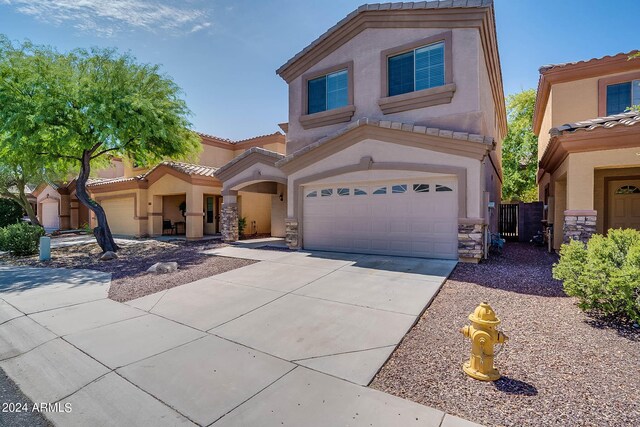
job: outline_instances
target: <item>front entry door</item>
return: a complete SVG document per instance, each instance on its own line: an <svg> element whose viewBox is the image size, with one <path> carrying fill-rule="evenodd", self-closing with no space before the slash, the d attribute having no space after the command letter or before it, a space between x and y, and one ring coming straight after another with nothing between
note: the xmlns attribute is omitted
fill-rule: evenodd
<svg viewBox="0 0 640 427"><path fill-rule="evenodd" d="M640 180L622 180L620 181L610 181L608 191L609 192L608 221L608 229L629 228L640 230Z"/></svg>
<svg viewBox="0 0 640 427"><path fill-rule="evenodd" d="M215 215L216 217L215 208L215 196L205 196L204 205L205 205L204 226L204 234L215 234L216 230L216 222Z"/></svg>

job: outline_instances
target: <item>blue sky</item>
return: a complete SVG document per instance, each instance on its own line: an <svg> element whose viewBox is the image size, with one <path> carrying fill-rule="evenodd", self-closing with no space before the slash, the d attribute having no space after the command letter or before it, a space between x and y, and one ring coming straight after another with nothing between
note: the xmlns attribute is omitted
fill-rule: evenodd
<svg viewBox="0 0 640 427"><path fill-rule="evenodd" d="M131 52L141 61L162 64L164 70L183 88L185 98L194 115L191 119L196 130L233 139L241 139L278 130L277 123L287 120L287 86L274 72L279 66L364 1L252 0L0 0L0 32L15 40L29 39L40 44L50 44L63 51L77 47L108 46ZM536 86L539 66L546 64L587 59L640 48L640 39L637 25L640 14L640 0L616 0L614 8L609 1L593 0L495 0L497 27L505 94Z"/></svg>

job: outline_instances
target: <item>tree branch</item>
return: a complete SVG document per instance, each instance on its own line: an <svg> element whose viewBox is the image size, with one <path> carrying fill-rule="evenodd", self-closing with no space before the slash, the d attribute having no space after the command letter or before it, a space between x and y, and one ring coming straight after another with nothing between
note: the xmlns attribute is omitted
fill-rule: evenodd
<svg viewBox="0 0 640 427"><path fill-rule="evenodd" d="M121 146L119 146L103 150L91 156L91 159L94 159L102 155L111 151L114 151L123 149L128 145L135 141L135 138L131 138L125 143Z"/></svg>

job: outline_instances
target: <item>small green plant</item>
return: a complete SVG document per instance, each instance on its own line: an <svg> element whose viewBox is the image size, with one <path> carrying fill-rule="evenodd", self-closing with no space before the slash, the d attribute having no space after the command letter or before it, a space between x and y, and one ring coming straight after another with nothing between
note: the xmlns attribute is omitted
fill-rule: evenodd
<svg viewBox="0 0 640 427"><path fill-rule="evenodd" d="M239 236L240 236L244 235L244 229L245 231L247 220L246 222L246 217L243 217L238 219L238 232Z"/></svg>
<svg viewBox="0 0 640 427"><path fill-rule="evenodd" d="M8 251L13 255L22 256L34 254L38 252L39 244L39 238L45 234L43 227L35 226L25 223L17 223L0 229L0 249Z"/></svg>
<svg viewBox="0 0 640 427"><path fill-rule="evenodd" d="M578 298L580 308L603 316L616 318L620 320L640 323L640 232L632 229L618 229L609 231L607 236L593 235L587 244L577 241L572 241L568 244L562 245L560 252L560 259L553 269L553 277L563 281L564 290L567 294Z"/></svg>
<svg viewBox="0 0 640 427"><path fill-rule="evenodd" d="M89 224L89 223L84 222L80 227L81 230L89 234L92 234L93 232L93 231Z"/></svg>

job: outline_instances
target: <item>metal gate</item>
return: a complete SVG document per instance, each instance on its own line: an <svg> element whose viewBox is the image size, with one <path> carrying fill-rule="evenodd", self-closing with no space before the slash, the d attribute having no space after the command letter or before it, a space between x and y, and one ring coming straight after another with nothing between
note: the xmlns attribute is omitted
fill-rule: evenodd
<svg viewBox="0 0 640 427"><path fill-rule="evenodd" d="M499 212L499 231L502 237L510 240L512 239L517 240L518 236L519 204L501 204Z"/></svg>

